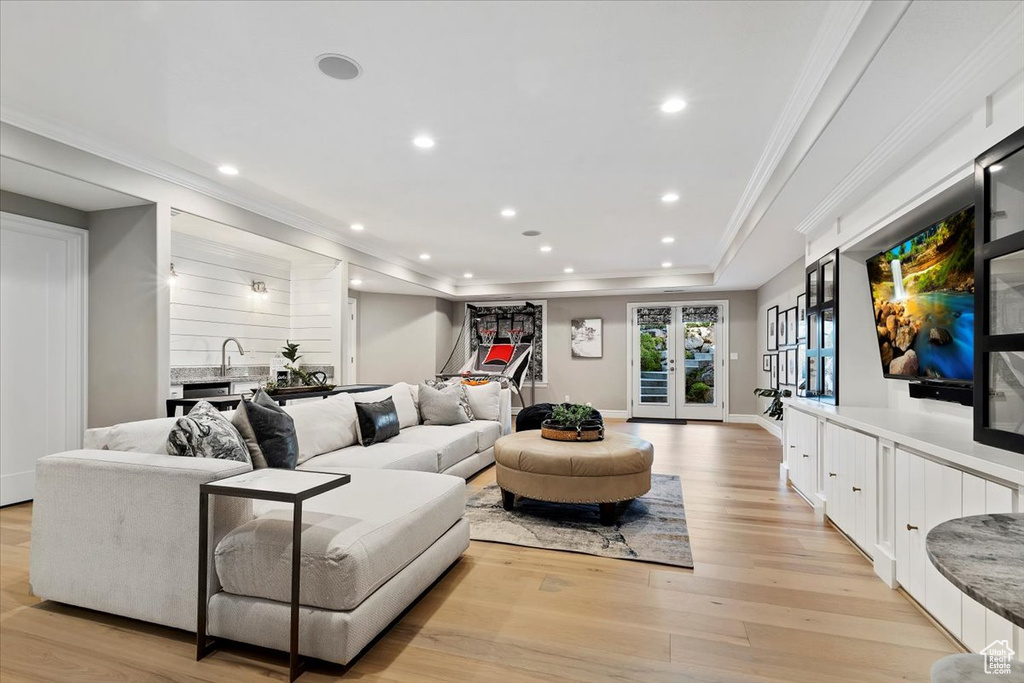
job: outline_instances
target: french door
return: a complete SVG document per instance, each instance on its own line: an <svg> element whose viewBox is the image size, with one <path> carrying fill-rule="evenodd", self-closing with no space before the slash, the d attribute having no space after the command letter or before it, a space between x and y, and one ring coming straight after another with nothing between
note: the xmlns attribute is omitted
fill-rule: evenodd
<svg viewBox="0 0 1024 683"><path fill-rule="evenodd" d="M674 419L723 420L726 381L724 359L727 340L726 307L723 302L708 303L666 304L638 304L630 306L631 360L630 364L631 394L630 413L632 417Z"/></svg>

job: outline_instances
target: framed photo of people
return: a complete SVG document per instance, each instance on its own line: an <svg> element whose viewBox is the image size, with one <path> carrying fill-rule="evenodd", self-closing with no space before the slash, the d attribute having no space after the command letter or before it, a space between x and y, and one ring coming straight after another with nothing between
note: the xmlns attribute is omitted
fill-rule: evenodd
<svg viewBox="0 0 1024 683"><path fill-rule="evenodd" d="M767 348L768 351L774 351L778 349L779 343L778 316L779 306L769 307L766 314Z"/></svg>

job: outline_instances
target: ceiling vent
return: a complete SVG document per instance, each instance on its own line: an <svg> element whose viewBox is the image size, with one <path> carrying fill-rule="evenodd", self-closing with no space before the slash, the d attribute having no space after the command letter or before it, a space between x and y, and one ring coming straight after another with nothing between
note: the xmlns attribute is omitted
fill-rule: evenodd
<svg viewBox="0 0 1024 683"><path fill-rule="evenodd" d="M351 80L355 79L361 75L362 69L359 64L350 58L339 54L328 53L320 55L316 59L317 68L325 75L336 80Z"/></svg>

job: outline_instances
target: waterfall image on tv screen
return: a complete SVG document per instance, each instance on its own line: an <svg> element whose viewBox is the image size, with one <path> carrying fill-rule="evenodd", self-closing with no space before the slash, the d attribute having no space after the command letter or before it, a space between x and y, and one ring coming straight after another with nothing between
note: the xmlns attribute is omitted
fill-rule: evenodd
<svg viewBox="0 0 1024 683"><path fill-rule="evenodd" d="M973 381L974 301L974 208L968 207L952 214L867 261L868 276L871 288L879 349L884 373L888 376L942 380Z"/></svg>

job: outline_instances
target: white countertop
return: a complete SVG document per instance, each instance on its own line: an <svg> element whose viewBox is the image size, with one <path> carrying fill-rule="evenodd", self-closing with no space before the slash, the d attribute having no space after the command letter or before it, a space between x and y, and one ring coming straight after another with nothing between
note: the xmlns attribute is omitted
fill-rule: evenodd
<svg viewBox="0 0 1024 683"><path fill-rule="evenodd" d="M797 397L783 399L784 404L839 424L892 441L897 444L941 459L966 469L976 471L1018 486L1024 486L1024 455L978 443L973 440L973 425L971 421L950 416L901 411L893 409L852 406L835 406Z"/></svg>

